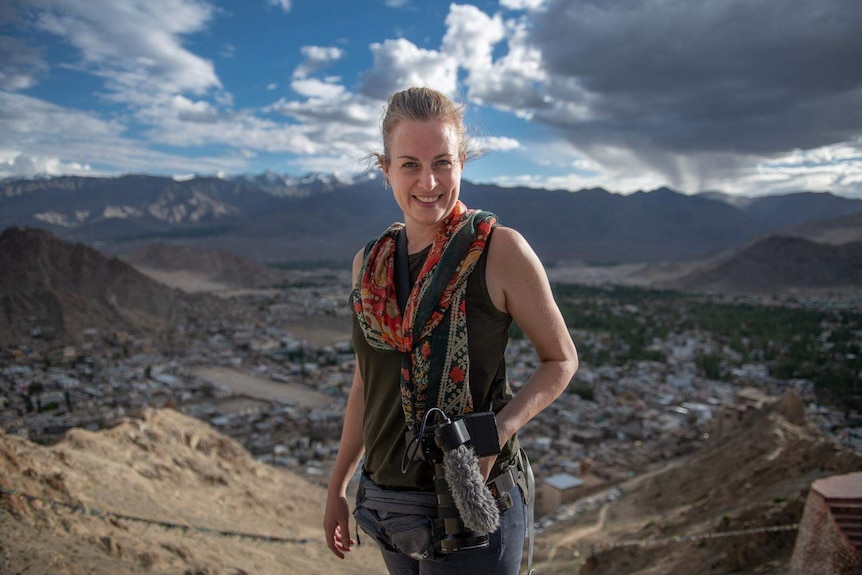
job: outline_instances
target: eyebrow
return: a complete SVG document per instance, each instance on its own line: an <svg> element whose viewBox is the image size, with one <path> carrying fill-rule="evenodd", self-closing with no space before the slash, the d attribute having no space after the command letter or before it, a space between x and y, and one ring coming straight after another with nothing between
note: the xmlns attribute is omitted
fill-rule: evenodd
<svg viewBox="0 0 862 575"><path fill-rule="evenodd" d="M436 155L433 159L450 158L454 156L453 154L449 153L444 153ZM396 157L396 159L402 159L419 160L419 158L413 156L407 155L401 155Z"/></svg>

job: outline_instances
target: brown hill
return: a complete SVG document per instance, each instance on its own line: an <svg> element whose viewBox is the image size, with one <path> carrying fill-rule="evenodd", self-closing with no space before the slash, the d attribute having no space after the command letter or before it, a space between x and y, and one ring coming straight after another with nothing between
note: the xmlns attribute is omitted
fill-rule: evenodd
<svg viewBox="0 0 862 575"><path fill-rule="evenodd" d="M862 470L862 457L828 440L810 419L798 397L788 392L782 400L748 417L734 433L715 441L711 446L682 461L621 485L622 495L603 509L598 520L594 515L556 527L540 536L538 565L546 575L579 572L583 575L673 575L751 573L778 575L787 572L796 536L793 530L673 542L674 537L705 533L712 535L795 524L801 519L807 492L816 478ZM590 554L590 547L625 542L645 541L644 545L626 545ZM665 540L665 544L649 545L654 540ZM573 557L573 549L580 549L579 557Z"/></svg>
<svg viewBox="0 0 862 575"><path fill-rule="evenodd" d="M676 289L721 292L767 293L780 293L785 291L858 287L862 286L862 241L838 245L822 244L798 237L772 235L715 259L717 263L705 266L672 282Z"/></svg>
<svg viewBox="0 0 862 575"><path fill-rule="evenodd" d="M121 573L226 575L300 573L311 575L367 574L384 572L378 551L370 544L359 547L343 562L331 555L323 541L322 519L324 490L285 470L257 463L241 446L202 423L169 409L148 411L142 420L129 419L113 429L95 433L77 429L49 448L0 432L0 487L37 497L36 502L6 493L0 497L0 573L34 573L106 575ZM215 532L273 536L287 540L273 543ZM106 511L154 521L147 524L104 514ZM178 529L164 524L192 526L213 532ZM53 501L90 510L73 512Z"/></svg>
<svg viewBox="0 0 862 575"><path fill-rule="evenodd" d="M15 344L32 338L64 343L82 340L84 330L93 329L101 335L107 335L121 329L158 338L164 336L172 324L187 316L204 313L213 308L223 309L227 304L203 297L193 298L152 280L117 258L108 258L97 251L80 243L74 244L60 240L44 230L12 227L3 231L0 240L0 344Z"/></svg>
<svg viewBox="0 0 862 575"><path fill-rule="evenodd" d="M379 554L369 541L342 563L327 552L320 529L324 491L286 470L259 464L240 446L203 423L168 409L146 411L142 419L129 419L113 429L95 433L74 429L60 442L47 448L0 431L0 573L186 573L193 574L286 573L327 574L384 572ZM797 533L791 530L654 545L631 545L603 551L607 543L664 540L695 533L726 534L736 531L792 525L800 520L808 488L816 478L862 470L862 456L844 450L826 438L806 416L803 404L790 393L781 401L749 417L736 432L689 458L621 485L621 496L594 515L554 527L538 536L536 564L542 574L627 575L672 575L750 573L776 575L786 572ZM231 533L282 538L277 542L227 535ZM9 490L33 496L35 500L8 494ZM121 516L150 520L149 524ZM78 508L76 512L54 502Z"/></svg>
<svg viewBox="0 0 862 575"><path fill-rule="evenodd" d="M236 288L246 288L267 287L287 280L287 274L264 265L241 257L227 250L195 248L177 244L170 244L162 242L154 242L123 258L146 274L154 270L168 272L187 272L197 275L204 281Z"/></svg>

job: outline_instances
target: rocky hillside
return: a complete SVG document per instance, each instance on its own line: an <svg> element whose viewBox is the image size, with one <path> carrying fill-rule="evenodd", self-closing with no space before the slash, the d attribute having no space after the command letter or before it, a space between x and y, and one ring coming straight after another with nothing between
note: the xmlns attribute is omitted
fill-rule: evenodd
<svg viewBox="0 0 862 575"><path fill-rule="evenodd" d="M157 574L220 575L302 573L308 575L373 574L384 572L379 554L371 544L361 546L341 562L325 546L321 524L325 492L286 470L258 464L241 446L202 423L169 409L147 412L143 419L131 419L110 430L94 433L78 429L70 431L61 442L46 448L0 431L0 485L5 491L0 498L0 573L43 573L76 575ZM240 534L277 537L280 541L241 538ZM8 493L8 489L34 497L36 501ZM131 521L117 515L146 519L152 522Z"/></svg>
<svg viewBox="0 0 862 575"><path fill-rule="evenodd" d="M790 392L778 402L750 416L733 434L719 439L697 454L621 485L621 496L602 510L598 517L594 514L559 525L540 536L538 563L542 573L559 575L579 572L583 575L672 575L750 573L779 575L787 572L796 536L793 530L689 541L674 542L673 537L704 533L712 534L796 524L801 518L808 490L816 478L862 470L862 456L848 451L827 439L807 416L802 402ZM645 540L645 545L626 545L590 554L591 545ZM649 545L653 540L667 540L663 545Z"/></svg>
<svg viewBox="0 0 862 575"><path fill-rule="evenodd" d="M14 344L29 336L35 336L37 340L52 340L62 342L81 341L86 330L104 337L121 329L156 338L164 336L172 325L186 317L208 313L215 310L224 313L228 303L200 296L192 297L153 281L119 259L106 257L96 250L79 243L74 244L60 240L44 230L11 228L0 233L0 344Z"/></svg>
<svg viewBox="0 0 862 575"><path fill-rule="evenodd" d="M0 432L0 573L113 574L117 573L237 575L244 573L328 575L384 573L377 549L368 541L341 562L326 550L321 526L325 491L284 469L258 464L241 446L203 423L170 409L146 411L141 419L128 419L115 428L96 433L75 429L50 448ZM816 478L862 470L862 456L845 451L823 436L805 414L805 408L794 395L786 395L782 401L752 416L733 434L687 458L620 485L621 496L603 507L538 534L535 565L541 574L626 575L671 575L751 573L773 575L786 574L796 535L794 530L675 542L674 537L699 533L718 534L795 524L801 518L808 489ZM609 549L609 543L648 542Z"/></svg>

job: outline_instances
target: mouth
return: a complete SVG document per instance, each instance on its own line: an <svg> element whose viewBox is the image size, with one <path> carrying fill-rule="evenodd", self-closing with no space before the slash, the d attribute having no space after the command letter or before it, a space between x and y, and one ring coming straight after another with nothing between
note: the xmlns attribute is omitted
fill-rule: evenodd
<svg viewBox="0 0 862 575"><path fill-rule="evenodd" d="M443 196L441 195L437 195L421 196L415 195L412 197L421 203L426 204L433 204Z"/></svg>

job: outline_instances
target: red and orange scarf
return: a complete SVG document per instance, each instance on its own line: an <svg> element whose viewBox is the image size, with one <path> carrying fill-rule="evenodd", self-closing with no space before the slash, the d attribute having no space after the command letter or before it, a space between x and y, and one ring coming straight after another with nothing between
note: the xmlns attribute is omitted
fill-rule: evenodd
<svg viewBox="0 0 862 575"><path fill-rule="evenodd" d="M467 341L465 295L468 278L485 248L492 229L498 222L492 213L468 209L460 200L450 215L443 221L402 313L397 301L394 275L396 237L405 224L397 223L390 226L366 252L352 295L354 309L368 344L379 351L402 351L401 398L408 427L412 429L421 421L428 408L437 407L450 416L471 412L473 408L469 384L469 357Z"/></svg>

